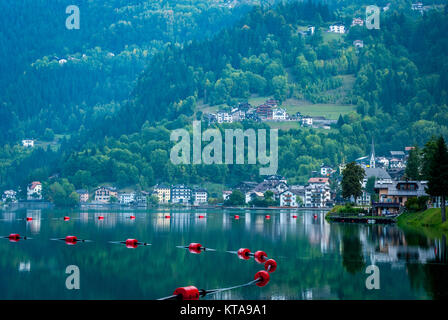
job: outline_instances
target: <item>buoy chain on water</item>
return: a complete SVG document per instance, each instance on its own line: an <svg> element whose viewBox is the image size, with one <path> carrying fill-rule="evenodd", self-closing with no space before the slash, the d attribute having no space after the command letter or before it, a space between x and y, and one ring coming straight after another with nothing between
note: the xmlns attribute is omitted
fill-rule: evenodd
<svg viewBox="0 0 448 320"><path fill-rule="evenodd" d="M269 272L272 272L276 269L269 265L268 270L272 271L259 270L254 276L254 280L247 283L226 288L221 288L209 290L202 289L198 289L194 286L189 286L176 288L172 295L158 300L199 300L199 297L203 297L209 294L226 291L243 287L253 285L260 287L264 287L270 281L270 277Z"/></svg>
<svg viewBox="0 0 448 320"><path fill-rule="evenodd" d="M199 300L199 297L204 297L205 295L234 289L255 284L256 286L263 287L270 281L270 277L269 273L273 273L277 268L277 262L273 259L267 259L267 254L263 251L260 250L253 253L247 248L240 248L237 252L231 251L226 251L232 253L237 253L239 257L243 257L244 260L248 260L252 255L256 261L260 263L264 263L265 270L261 270L256 273L253 280L247 283L226 288L220 288L211 290L199 289L194 286L178 287L173 293L173 295L159 299L160 300ZM206 250L200 243L190 243L189 246L182 247L191 250Z"/></svg>

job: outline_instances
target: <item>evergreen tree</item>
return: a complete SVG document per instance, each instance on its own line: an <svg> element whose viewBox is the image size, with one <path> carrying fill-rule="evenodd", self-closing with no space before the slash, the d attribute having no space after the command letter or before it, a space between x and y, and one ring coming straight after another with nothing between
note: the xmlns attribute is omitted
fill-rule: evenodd
<svg viewBox="0 0 448 320"><path fill-rule="evenodd" d="M337 127L340 128L345 124L344 120L342 116L342 114L340 114L337 122Z"/></svg>
<svg viewBox="0 0 448 320"><path fill-rule="evenodd" d="M365 175L364 169L360 166L354 162L350 162L352 163L347 164L346 168L342 171L343 176L341 184L342 186L342 194L343 198L347 199L353 196L355 200L362 195L362 181Z"/></svg>
<svg viewBox="0 0 448 320"><path fill-rule="evenodd" d="M407 161L405 172L405 175L408 179L413 180L420 180L421 174L420 176L421 158L420 151L417 146L415 148L410 151L408 160Z"/></svg>
<svg viewBox="0 0 448 320"><path fill-rule="evenodd" d="M425 191L432 196L441 197L441 208L442 222L446 222L445 205L445 200L448 195L448 153L446 144L444 139L441 135L437 141L436 148L431 161L429 170L429 174L428 185Z"/></svg>

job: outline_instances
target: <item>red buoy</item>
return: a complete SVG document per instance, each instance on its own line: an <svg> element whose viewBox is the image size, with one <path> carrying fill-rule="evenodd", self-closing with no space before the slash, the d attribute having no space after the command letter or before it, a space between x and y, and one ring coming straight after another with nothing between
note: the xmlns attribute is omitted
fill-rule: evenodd
<svg viewBox="0 0 448 320"><path fill-rule="evenodd" d="M199 298L199 291L196 287L192 286L188 286L186 287L180 287L175 290L173 294L174 295L181 295L183 301L184 300L198 300Z"/></svg>
<svg viewBox="0 0 448 320"><path fill-rule="evenodd" d="M31 221L34 219L31 217L26 217L26 221Z"/></svg>
<svg viewBox="0 0 448 320"><path fill-rule="evenodd" d="M201 219L206 217L203 215L199 215L198 218Z"/></svg>
<svg viewBox="0 0 448 320"><path fill-rule="evenodd" d="M293 219L297 218L297 215L293 215L292 218L295 218Z"/></svg>
<svg viewBox="0 0 448 320"><path fill-rule="evenodd" d="M277 267L277 264L275 260L271 259L270 259L266 261L264 266L267 271L271 273L275 271Z"/></svg>
<svg viewBox="0 0 448 320"><path fill-rule="evenodd" d="M136 239L127 239L125 242L127 248L136 248L138 244L138 240Z"/></svg>
<svg viewBox="0 0 448 320"><path fill-rule="evenodd" d="M19 234L10 234L8 237L8 238L11 242L15 242L19 241L21 237L20 236Z"/></svg>
<svg viewBox="0 0 448 320"><path fill-rule="evenodd" d="M65 215L63 219L65 220L63 221L66 221L70 220L70 217L66 216Z"/></svg>
<svg viewBox="0 0 448 320"><path fill-rule="evenodd" d="M198 243L193 243L189 244L188 248L190 253L198 254L201 253L202 245Z"/></svg>
<svg viewBox="0 0 448 320"><path fill-rule="evenodd" d="M260 264L265 262L266 260L267 254L263 251L256 251L254 254L254 258L257 263L261 263Z"/></svg>
<svg viewBox="0 0 448 320"><path fill-rule="evenodd" d="M135 216L131 215L130 218L131 219L135 219Z"/></svg>
<svg viewBox="0 0 448 320"><path fill-rule="evenodd" d="M67 244L71 245L76 244L77 240L77 237L75 236L66 236L65 241Z"/></svg>
<svg viewBox="0 0 448 320"><path fill-rule="evenodd" d="M103 220L104 218L104 216L98 216L98 220Z"/></svg>
<svg viewBox="0 0 448 320"><path fill-rule="evenodd" d="M315 213L314 215L314 219L317 219L317 215Z"/></svg>
<svg viewBox="0 0 448 320"><path fill-rule="evenodd" d="M199 243L190 243L188 247L190 249L199 249L199 251L202 247L203 246Z"/></svg>
<svg viewBox="0 0 448 320"><path fill-rule="evenodd" d="M270 278L269 273L263 270L262 270L260 271L259 271L255 274L254 279L256 280L261 278L261 280L256 283L257 286L262 287L266 285L269 282Z"/></svg>
<svg viewBox="0 0 448 320"><path fill-rule="evenodd" d="M234 215L234 219L238 220L240 218L239 215Z"/></svg>
<svg viewBox="0 0 448 320"><path fill-rule="evenodd" d="M248 260L250 257L250 250L246 248L240 248L237 252L239 258L244 260Z"/></svg>
<svg viewBox="0 0 448 320"><path fill-rule="evenodd" d="M172 217L169 215L165 215L165 216L166 219L170 219Z"/></svg>
<svg viewBox="0 0 448 320"><path fill-rule="evenodd" d="M272 217L269 215L265 215L265 216L266 219L270 219Z"/></svg>

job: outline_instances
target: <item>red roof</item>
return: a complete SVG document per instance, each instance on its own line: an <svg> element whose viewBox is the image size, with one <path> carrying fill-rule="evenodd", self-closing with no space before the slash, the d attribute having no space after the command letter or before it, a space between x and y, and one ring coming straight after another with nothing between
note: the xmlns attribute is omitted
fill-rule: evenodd
<svg viewBox="0 0 448 320"><path fill-rule="evenodd" d="M308 180L308 183L327 183L329 182L329 178L313 177Z"/></svg>
<svg viewBox="0 0 448 320"><path fill-rule="evenodd" d="M40 185L42 184L38 181L33 181L30 185L30 190L36 189L34 188L38 185Z"/></svg>

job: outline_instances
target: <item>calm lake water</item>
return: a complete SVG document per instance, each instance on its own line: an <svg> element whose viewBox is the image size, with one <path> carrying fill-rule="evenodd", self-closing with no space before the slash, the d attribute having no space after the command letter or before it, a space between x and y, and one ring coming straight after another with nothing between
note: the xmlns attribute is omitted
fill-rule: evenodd
<svg viewBox="0 0 448 320"><path fill-rule="evenodd" d="M313 211L272 211L168 210L111 212L38 210L21 210L13 212L0 211L0 236L7 236L13 232L33 238L12 243L7 239L0 239L0 299L157 299L172 294L177 287L193 285L201 289L212 289L237 285L253 280L254 274L264 267L252 259L246 261L227 251L235 251L240 248L249 248L252 252L263 250L279 264L266 287L250 286L208 296L203 299L430 299L447 297L448 274L445 239L432 239L417 233L405 232L396 226L341 224L329 224L324 219L325 212ZM372 264L378 266L380 273L380 290L367 290L366 285L366 267ZM67 290L65 283L68 275L65 271L68 265L77 265L80 271L80 290ZM200 242L203 246L218 250L193 254L176 246L187 245L192 242ZM134 238L153 245L129 248L121 244L113 244L108 241L121 241ZM93 241L68 246L64 241L52 240L72 235ZM241 215L238 221L232 217L236 214ZM70 221L64 221L63 216L70 216ZM103 215L105 220L98 220L98 215ZM23 220L27 217L33 217L32 221ZM271 216L269 220L265 218L266 213ZM164 217L168 214L172 215L170 219ZM136 220L129 219L132 214Z"/></svg>

